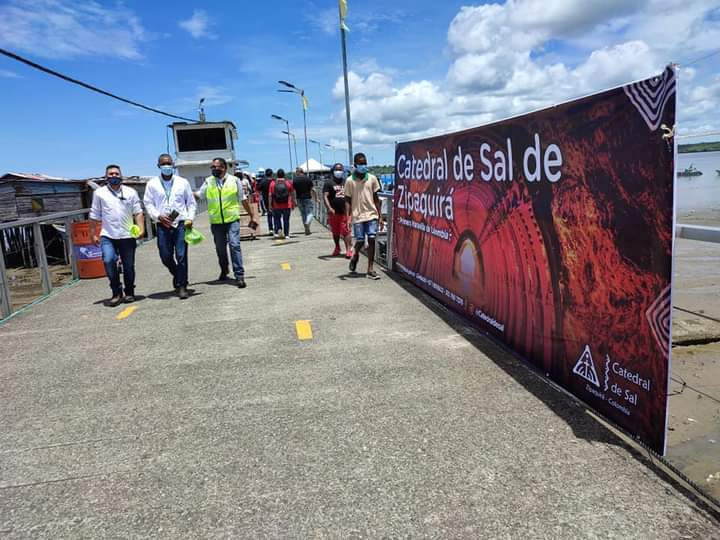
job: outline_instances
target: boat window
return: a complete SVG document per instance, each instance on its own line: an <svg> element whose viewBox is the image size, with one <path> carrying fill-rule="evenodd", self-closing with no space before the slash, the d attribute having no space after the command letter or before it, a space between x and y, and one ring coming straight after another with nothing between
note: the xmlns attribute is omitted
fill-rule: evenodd
<svg viewBox="0 0 720 540"><path fill-rule="evenodd" d="M218 150L223 150L227 149L226 137L224 128L207 128L203 129L177 130L178 146L178 151L182 152L195 151Z"/></svg>

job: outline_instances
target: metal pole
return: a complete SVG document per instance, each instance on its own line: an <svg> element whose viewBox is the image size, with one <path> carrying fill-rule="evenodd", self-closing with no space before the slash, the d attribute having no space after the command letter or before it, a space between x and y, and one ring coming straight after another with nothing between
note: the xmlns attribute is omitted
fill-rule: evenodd
<svg viewBox="0 0 720 540"><path fill-rule="evenodd" d="M346 36L346 30L341 26L341 35L342 53L343 67L344 81L345 95L346 117L347 128L348 146L348 163L352 165L352 141L351 118L349 94L349 89L347 65Z"/></svg>
<svg viewBox="0 0 720 540"><path fill-rule="evenodd" d="M386 226L387 235L386 246L386 258L387 262L386 267L388 271L394 271L393 262L393 231L394 201L394 196L388 200L388 212Z"/></svg>
<svg viewBox="0 0 720 540"><path fill-rule="evenodd" d="M292 154L290 142L290 132L289 123L286 119L285 121L287 128L288 147L289 153L290 163L290 167L289 171L291 172L294 170L293 167Z"/></svg>
<svg viewBox="0 0 720 540"><path fill-rule="evenodd" d="M0 230L0 307L3 318L9 317L12 312L12 306L10 297L10 293L7 274L4 257L4 241L2 236L4 232Z"/></svg>
<svg viewBox="0 0 720 540"><path fill-rule="evenodd" d="M73 221L71 217L69 217L64 220L65 224L66 234L66 250L69 255L69 258L72 272L72 276L74 280L79 279L79 273L77 260L74 248L74 243L72 239L72 225Z"/></svg>
<svg viewBox="0 0 720 540"><path fill-rule="evenodd" d="M304 94L304 90L301 94L301 102L303 110L304 133L304 137L306 158L306 173L310 174L309 167L310 167L309 162L308 142L307 131L306 111L305 107Z"/></svg>
<svg viewBox="0 0 720 540"><path fill-rule="evenodd" d="M295 153L295 160L296 166L299 166L299 163L297 155L297 143L295 135L294 134L292 135Z"/></svg>
<svg viewBox="0 0 720 540"><path fill-rule="evenodd" d="M44 294L49 294L52 290L52 284L45 249L40 223L38 222L33 223L33 233L35 246L35 254L38 267L40 271L41 280Z"/></svg>

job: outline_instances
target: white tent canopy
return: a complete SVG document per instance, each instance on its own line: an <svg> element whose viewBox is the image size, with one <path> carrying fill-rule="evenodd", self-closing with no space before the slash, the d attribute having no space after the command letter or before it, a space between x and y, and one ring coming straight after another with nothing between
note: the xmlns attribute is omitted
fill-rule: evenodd
<svg viewBox="0 0 720 540"><path fill-rule="evenodd" d="M303 169L303 171L312 173L323 172L329 172L331 169L328 167L311 158L306 162L302 163L299 167ZM309 163L309 169L307 168Z"/></svg>

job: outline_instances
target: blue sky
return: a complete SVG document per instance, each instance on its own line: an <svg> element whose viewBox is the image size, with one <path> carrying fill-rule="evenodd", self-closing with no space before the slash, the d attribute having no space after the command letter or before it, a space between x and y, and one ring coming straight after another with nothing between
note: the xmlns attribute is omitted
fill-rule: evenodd
<svg viewBox="0 0 720 540"><path fill-rule="evenodd" d="M669 60L684 62L711 52L720 44L720 8L711 0L610 0L577 2L572 0L518 0L496 3L348 0L349 54L355 150L365 150L375 163L392 163L393 141L460 129L516 114L659 72ZM301 106L295 95L276 93L278 79L286 79L307 90L309 137L340 147L346 145L336 1L198 2L87 2L63 0L3 0L0 4L0 46L52 68L134 100L184 116L195 117L197 100L206 97L208 119L233 121L238 127L238 158L250 160L252 168L287 166L287 143L280 132L282 124L269 118L272 113L287 117L298 137L300 159L304 160ZM0 56L0 111L4 129L0 130L0 171L40 172L76 178L101 174L106 163L120 162L126 174L153 174L156 156L165 149L167 119L97 95ZM720 95L720 55L681 71L681 128L688 133L720 129L717 105ZM317 146L311 145L310 156L318 159ZM325 162L331 161L332 151L325 151Z"/></svg>

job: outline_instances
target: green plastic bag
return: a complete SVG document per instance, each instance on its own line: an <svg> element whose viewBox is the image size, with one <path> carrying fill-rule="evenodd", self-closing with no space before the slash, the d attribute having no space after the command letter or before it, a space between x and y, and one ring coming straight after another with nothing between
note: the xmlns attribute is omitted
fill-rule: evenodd
<svg viewBox="0 0 720 540"><path fill-rule="evenodd" d="M140 228L137 224L133 224L129 229L129 234L130 234L132 238L136 239L140 237Z"/></svg>
<svg viewBox="0 0 720 540"><path fill-rule="evenodd" d="M196 245L203 241L205 237L197 229L193 228L188 228L190 229L185 229L184 238L186 243L190 245Z"/></svg>

